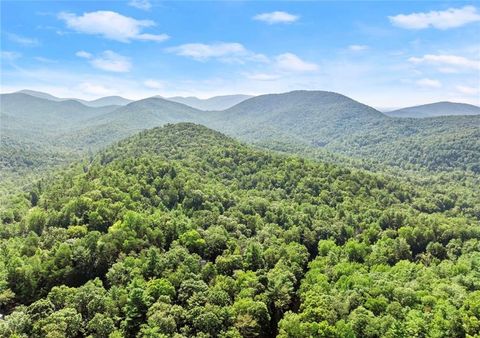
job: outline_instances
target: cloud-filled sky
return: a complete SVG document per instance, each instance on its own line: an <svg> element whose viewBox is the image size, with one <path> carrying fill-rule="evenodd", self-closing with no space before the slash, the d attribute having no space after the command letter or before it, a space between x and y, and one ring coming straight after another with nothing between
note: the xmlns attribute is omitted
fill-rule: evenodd
<svg viewBox="0 0 480 338"><path fill-rule="evenodd" d="M146 0L120 1L1 1L1 91L9 92L27 88L47 92L62 97L76 97L90 99L108 95L117 95L137 99L154 95L171 96L177 95L206 97L238 93L253 95L302 89L335 91L376 107L398 107L437 101L453 101L480 104L480 6L478 2L443 1L315 2L177 2Z"/></svg>

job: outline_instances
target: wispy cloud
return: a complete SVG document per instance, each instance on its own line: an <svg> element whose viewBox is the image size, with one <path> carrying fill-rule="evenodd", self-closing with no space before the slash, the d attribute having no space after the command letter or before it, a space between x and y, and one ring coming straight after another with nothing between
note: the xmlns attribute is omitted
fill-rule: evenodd
<svg viewBox="0 0 480 338"><path fill-rule="evenodd" d="M442 85L440 81L434 79L424 78L416 81L416 84L422 87L435 88L440 88Z"/></svg>
<svg viewBox="0 0 480 338"><path fill-rule="evenodd" d="M94 57L91 53L84 51L77 51L76 56L87 59L92 66L98 69L106 71L115 72L129 72L132 66L129 58L126 57L109 50L102 52L99 57Z"/></svg>
<svg viewBox="0 0 480 338"><path fill-rule="evenodd" d="M145 87L152 89L160 90L164 88L166 84L164 82L156 80L150 79L148 79L143 82L143 83Z"/></svg>
<svg viewBox="0 0 480 338"><path fill-rule="evenodd" d="M284 71L293 72L304 72L315 71L319 69L318 65L314 63L305 61L296 55L292 53L285 53L279 55L275 58L276 62L276 66L280 69Z"/></svg>
<svg viewBox="0 0 480 338"><path fill-rule="evenodd" d="M97 83L87 82L83 82L78 85L78 89L82 92L88 95L91 95L95 97L99 97L112 95L116 94L116 91L105 86Z"/></svg>
<svg viewBox="0 0 480 338"><path fill-rule="evenodd" d="M38 46L40 43L37 39L33 38L26 37L11 33L8 33L6 34L9 40L13 42L21 45L27 47L31 47Z"/></svg>
<svg viewBox="0 0 480 338"><path fill-rule="evenodd" d="M414 64L428 64L435 65L441 67L450 67L441 69L448 69L448 72L452 72L455 70L452 68L458 68L480 70L480 60L472 60L461 56L453 55L440 55L428 54L421 57L412 57L407 60Z"/></svg>
<svg viewBox="0 0 480 338"><path fill-rule="evenodd" d="M148 20L138 20L110 11L97 11L83 14L79 16L73 13L63 12L58 15L58 18L66 23L67 27L81 33L95 35L99 35L105 38L122 42L129 42L132 40L153 41L160 42L170 38L165 34L156 34L142 33L144 28L155 26L155 22Z"/></svg>
<svg viewBox="0 0 480 338"><path fill-rule="evenodd" d="M51 59L39 56L35 56L37 57L34 57L34 59L40 62L45 63L58 63L58 61L56 60Z"/></svg>
<svg viewBox="0 0 480 338"><path fill-rule="evenodd" d="M152 6L149 0L130 0L128 4L129 6L134 7L138 9L145 10L149 10Z"/></svg>
<svg viewBox="0 0 480 338"><path fill-rule="evenodd" d="M446 29L459 27L471 23L480 21L480 15L474 6L467 6L460 8L452 8L442 11L437 11L423 12L408 14L401 14L393 16L388 16L392 24L399 27L409 29L423 29L432 27L433 28L444 30Z"/></svg>
<svg viewBox="0 0 480 338"><path fill-rule="evenodd" d="M284 23L282 24L288 23L292 23L298 20L300 16L292 14L291 14L287 12L279 11L273 11L275 12L264 13L256 15L253 18L254 20L266 22L266 23L271 24Z"/></svg>
<svg viewBox="0 0 480 338"><path fill-rule="evenodd" d="M67 70L62 67L58 68L56 66L49 65L37 68L30 67L26 68L19 66L12 70L6 70L2 75L8 79L2 87L2 92L12 92L27 88L40 91L46 92L59 97L75 97L85 99L95 99L103 96L114 95L137 99L148 97L158 94L157 90L149 89L144 86L142 82L130 77L126 77L121 73L103 72L99 72L95 70L91 72L73 69Z"/></svg>
<svg viewBox="0 0 480 338"><path fill-rule="evenodd" d="M210 59L216 59L223 62L232 62L243 63L246 61L267 62L268 58L261 54L257 54L247 49L240 43L229 43L221 42L219 43L208 44L200 43L194 43L184 44L179 46L168 48L167 51L182 56L188 57L198 61L206 61Z"/></svg>
<svg viewBox="0 0 480 338"><path fill-rule="evenodd" d="M247 79L258 81L271 81L278 80L281 76L277 74L265 73L246 73L245 75Z"/></svg>
<svg viewBox="0 0 480 338"><path fill-rule="evenodd" d="M361 45L356 44L348 46L348 49L351 51L357 52L359 51L363 51L369 49L369 46L365 45Z"/></svg>
<svg viewBox="0 0 480 338"><path fill-rule="evenodd" d="M81 50L83 51L77 51L75 55L79 57L88 59L92 58L92 54L88 52Z"/></svg>
<svg viewBox="0 0 480 338"><path fill-rule="evenodd" d="M1 51L0 53L1 59L5 60L12 61L21 57L21 53L16 52L12 51Z"/></svg>
<svg viewBox="0 0 480 338"><path fill-rule="evenodd" d="M303 76L309 76L313 73L319 70L319 66L316 63L305 61L295 54L291 53L284 53L271 58L267 69L262 64L262 69L258 69L257 71L247 72L243 73L243 76L249 80L265 82L289 78L291 80L298 75Z"/></svg>
<svg viewBox="0 0 480 338"><path fill-rule="evenodd" d="M456 88L460 93L468 95L477 95L480 93L480 89L477 87L473 87L461 85L457 85Z"/></svg>

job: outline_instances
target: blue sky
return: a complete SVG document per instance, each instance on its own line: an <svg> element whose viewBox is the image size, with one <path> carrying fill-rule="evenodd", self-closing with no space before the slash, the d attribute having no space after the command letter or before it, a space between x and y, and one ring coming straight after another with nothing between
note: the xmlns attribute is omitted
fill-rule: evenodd
<svg viewBox="0 0 480 338"><path fill-rule="evenodd" d="M397 107L443 100L480 104L480 7L477 2L406 1L338 2L272 2L232 1L224 2L128 0L124 1L2 1L1 46L1 92L9 92L26 88L48 92L61 97L77 97L90 99L108 95L118 95L135 99L156 95L171 96L175 95L207 97L234 93L259 94L303 89L336 91L376 107Z"/></svg>

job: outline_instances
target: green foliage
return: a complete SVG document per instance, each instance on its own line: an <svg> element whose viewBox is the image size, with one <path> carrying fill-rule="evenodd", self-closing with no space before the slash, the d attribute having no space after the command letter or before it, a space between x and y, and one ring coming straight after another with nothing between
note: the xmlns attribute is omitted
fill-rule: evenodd
<svg viewBox="0 0 480 338"><path fill-rule="evenodd" d="M480 233L473 203L456 197L457 192L430 191L409 182L350 168L255 150L207 128L191 124L176 124L140 133L102 151L88 162L81 162L35 188L35 196L26 207L9 209L13 215L0 228L0 306L5 316L0 322L0 336L69 337L306 337L460 337L479 335L480 327ZM427 210L422 202L433 199L435 207Z"/></svg>

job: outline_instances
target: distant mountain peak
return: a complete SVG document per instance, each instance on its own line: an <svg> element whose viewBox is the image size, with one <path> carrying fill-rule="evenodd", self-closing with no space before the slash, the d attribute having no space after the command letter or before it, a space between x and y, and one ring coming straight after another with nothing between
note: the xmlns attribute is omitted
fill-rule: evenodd
<svg viewBox="0 0 480 338"><path fill-rule="evenodd" d="M396 110L390 112L386 112L387 115L395 117L400 117L421 118L441 116L456 115L480 115L480 107L474 105L463 103L444 101L438 102L432 103L409 107L404 108Z"/></svg>
<svg viewBox="0 0 480 338"><path fill-rule="evenodd" d="M249 95L239 94L235 94L229 95L216 96L206 99L201 99L193 96L185 97L179 96L166 98L169 100L175 102L181 103L192 107L198 109L208 111L218 111L227 109L243 101L253 97L254 96Z"/></svg>
<svg viewBox="0 0 480 338"><path fill-rule="evenodd" d="M103 97L93 100L86 100L75 98L60 98L47 93L28 89L24 89L16 92L29 95L34 97L48 100L57 102L66 101L76 101L90 107L99 107L110 106L115 105L122 106L133 101L119 96L109 96Z"/></svg>
<svg viewBox="0 0 480 338"><path fill-rule="evenodd" d="M239 111L243 111L247 114L265 115L265 113L272 114L291 112L298 112L304 114L308 112L322 115L328 118L334 118L339 117L340 112L344 119L346 114L354 116L358 116L360 112L367 115L371 115L378 118L382 118L385 116L375 109L336 92L322 91L297 90L284 93L260 95L244 101L226 110L227 113L235 114Z"/></svg>
<svg viewBox="0 0 480 338"><path fill-rule="evenodd" d="M25 94L39 98L46 99L53 101L61 101L66 100L47 93L42 92L33 90L25 89L15 92Z"/></svg>

